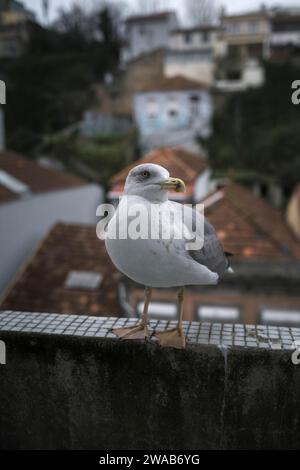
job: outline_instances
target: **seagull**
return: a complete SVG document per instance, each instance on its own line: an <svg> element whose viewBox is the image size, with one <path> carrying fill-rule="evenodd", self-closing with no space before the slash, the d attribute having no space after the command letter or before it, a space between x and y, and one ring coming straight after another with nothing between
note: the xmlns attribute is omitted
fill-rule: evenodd
<svg viewBox="0 0 300 470"><path fill-rule="evenodd" d="M182 349L186 347L186 339L182 329L184 298L184 287L188 285L216 285L226 272L231 270L228 258L229 253L224 252L215 230L209 222L202 216L202 230L197 226L196 231L202 241L201 247L187 246L191 229L187 221L199 221L200 213L193 208L168 199L168 191L185 192L185 184L181 179L172 177L166 169L159 165L147 163L134 167L127 176L122 197L114 214L107 225L105 243L107 251L112 261L121 272L134 281L145 286L145 299L143 312L140 321L134 326L112 330L118 337L124 340L145 340L149 337L148 322L148 310L153 288L178 288L178 302L179 316L176 328L171 329L161 332L155 332L155 336L161 346ZM140 224L160 220L161 225L155 236L132 236L129 228L136 212L138 207L142 217ZM169 216L171 210L174 218ZM166 233L171 235L166 237ZM178 233L182 235L176 237Z"/></svg>

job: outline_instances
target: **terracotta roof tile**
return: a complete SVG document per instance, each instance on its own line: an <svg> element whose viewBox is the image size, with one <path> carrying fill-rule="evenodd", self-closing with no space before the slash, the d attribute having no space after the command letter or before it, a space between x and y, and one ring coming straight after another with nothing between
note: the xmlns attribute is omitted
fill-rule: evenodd
<svg viewBox="0 0 300 470"><path fill-rule="evenodd" d="M274 208L264 200L253 195L251 191L237 184L231 184L219 191L220 197L215 197L215 202L209 203L213 200L212 196L205 198L203 202L205 207L205 215L215 227L221 240L225 250L233 253L236 258L257 259L257 260L268 259L289 259L291 258L300 259L300 244L289 228L285 220L284 214L280 211Z"/></svg>
<svg viewBox="0 0 300 470"><path fill-rule="evenodd" d="M43 167L34 161L14 152L8 151L0 152L0 169L27 185L32 193L39 193L69 188L83 185L87 183L80 178L62 171L46 168ZM7 202L18 197L17 195L0 184L0 202Z"/></svg>
<svg viewBox="0 0 300 470"><path fill-rule="evenodd" d="M58 223L50 232L36 253L27 265L3 301L1 308L11 310L59 312L58 313L120 316L122 312L118 297L118 288L119 274L107 255L104 242L97 238L95 226ZM94 290L67 288L64 283L70 271L89 271L103 274L103 280L99 287Z"/></svg>

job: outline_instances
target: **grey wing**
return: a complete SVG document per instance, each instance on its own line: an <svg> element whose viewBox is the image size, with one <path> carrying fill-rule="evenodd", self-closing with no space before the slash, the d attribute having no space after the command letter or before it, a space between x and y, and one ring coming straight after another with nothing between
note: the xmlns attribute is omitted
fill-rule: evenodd
<svg viewBox="0 0 300 470"><path fill-rule="evenodd" d="M223 249L216 232L212 225L204 218L204 243L203 247L199 250L188 250L189 255L196 261L201 264L206 266L210 270L217 273L221 278L229 266L229 263Z"/></svg>

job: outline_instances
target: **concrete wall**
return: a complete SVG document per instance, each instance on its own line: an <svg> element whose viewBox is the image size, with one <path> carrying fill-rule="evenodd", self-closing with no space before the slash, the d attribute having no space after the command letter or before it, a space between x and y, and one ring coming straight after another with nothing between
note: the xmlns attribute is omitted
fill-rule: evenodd
<svg viewBox="0 0 300 470"><path fill-rule="evenodd" d="M210 85L214 82L214 66L212 54L212 50L204 54L200 51L198 52L172 51L167 51L164 67L164 72L167 77L172 77L180 75L192 80L193 80Z"/></svg>
<svg viewBox="0 0 300 470"><path fill-rule="evenodd" d="M108 339L0 331L1 340L6 344L6 365L0 365L1 386L0 391L0 449L211 449L300 448L300 367L292 364L290 351L276 351L257 348L234 347L229 350L226 362L217 346L190 345L185 351L159 348L156 344L135 344Z"/></svg>
<svg viewBox="0 0 300 470"><path fill-rule="evenodd" d="M23 199L0 205L0 294L7 287L20 267L30 255L38 243L56 222L63 221L72 223L96 223L96 208L103 200L103 190L98 186L94 184L89 184L78 188L49 192L45 194L31 195Z"/></svg>
<svg viewBox="0 0 300 470"><path fill-rule="evenodd" d="M196 181L194 195L194 200L196 203L202 200L208 193L210 189L211 181L211 173L212 173L210 169L207 169L209 170L205 170L200 176L199 175Z"/></svg>

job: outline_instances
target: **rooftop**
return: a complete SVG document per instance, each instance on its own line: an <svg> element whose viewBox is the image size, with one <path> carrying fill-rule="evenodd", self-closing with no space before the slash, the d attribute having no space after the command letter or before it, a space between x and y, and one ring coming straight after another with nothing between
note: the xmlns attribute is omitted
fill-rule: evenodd
<svg viewBox="0 0 300 470"><path fill-rule="evenodd" d="M148 83L144 85L146 86L141 87L140 92L161 92L166 91L164 92L186 91L204 89L209 89L207 84L192 80L179 75L169 78L163 77L159 80L155 81L155 83Z"/></svg>
<svg viewBox="0 0 300 470"><path fill-rule="evenodd" d="M168 18L176 12L172 11L160 11L162 12L157 12L141 15L133 15L129 17L125 20L127 24L128 23L136 23L145 22L160 21L164 20Z"/></svg>
<svg viewBox="0 0 300 470"><path fill-rule="evenodd" d="M8 202L16 199L26 192L35 193L43 193L51 191L77 187L85 185L85 181L78 177L65 172L43 167L34 161L19 154L11 151L0 152L0 203Z"/></svg>
<svg viewBox="0 0 300 470"><path fill-rule="evenodd" d="M208 196L202 201L205 207L205 214L216 229L226 251L231 252L235 254L235 258L265 260L270 259L274 260L295 259L300 260L300 243L293 234L285 220L285 215L279 210L274 208L268 203L264 199L256 197L249 189L237 184L231 183L221 189L216 191Z"/></svg>
<svg viewBox="0 0 300 470"><path fill-rule="evenodd" d="M266 8L261 8L260 10L246 11L243 13L230 14L226 14L221 17L221 22L229 20L231 20L250 19L269 18L271 15L271 11Z"/></svg>
<svg viewBox="0 0 300 470"><path fill-rule="evenodd" d="M22 309L28 311L43 311L80 314L84 312L94 315L118 315L122 310L118 298L118 286L119 274L107 255L104 243L97 238L95 226L90 226L60 223L54 226L35 253L21 271L14 284L8 292L2 304L3 308L10 309Z"/></svg>
<svg viewBox="0 0 300 470"><path fill-rule="evenodd" d="M35 253L21 271L3 300L0 308L11 310L59 312L63 313L118 316L123 311L121 293L123 277L117 270L109 259L103 242L97 238L95 226L59 223L50 232L40 245ZM261 199L254 196L251 191L239 185L233 183L212 193L204 199L205 214L217 231L225 250L234 254L233 263L238 272L238 277L233 276L232 282L242 281L243 271L240 265L246 265L247 276L253 275L262 262L264 270L259 272L264 279L274 275L274 262L284 268L276 271L281 288L290 274L289 270L299 265L300 257L300 244L288 226L282 213ZM161 156L162 160L153 160L161 163L175 175L179 175L187 181L193 181L193 172L198 164L197 172L206 168L206 162L198 157L185 153L186 161L179 158L180 152L171 167L167 152L172 150L165 150ZM122 192L128 168L114 176L115 186ZM153 151L148 158L153 154L157 156L158 151ZM294 276L299 279L298 271Z"/></svg>

